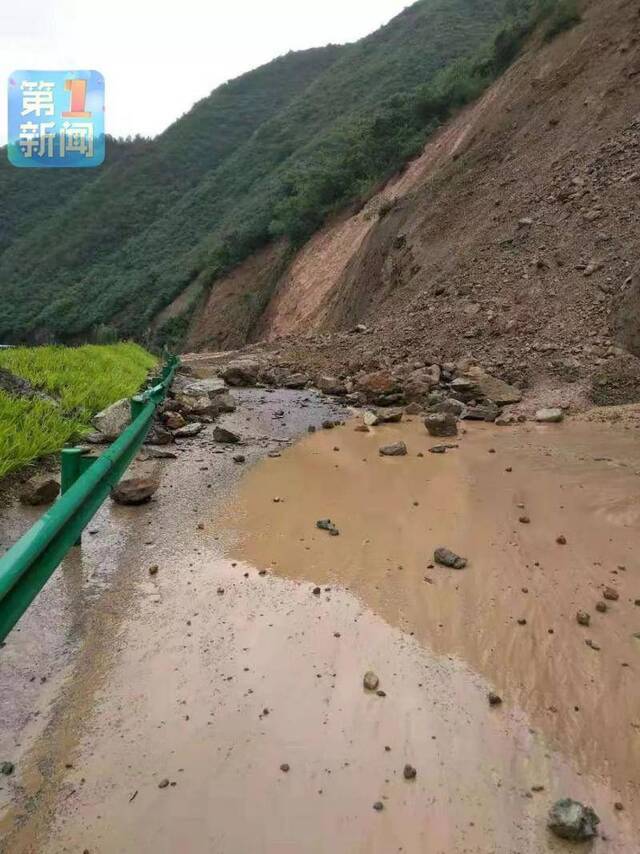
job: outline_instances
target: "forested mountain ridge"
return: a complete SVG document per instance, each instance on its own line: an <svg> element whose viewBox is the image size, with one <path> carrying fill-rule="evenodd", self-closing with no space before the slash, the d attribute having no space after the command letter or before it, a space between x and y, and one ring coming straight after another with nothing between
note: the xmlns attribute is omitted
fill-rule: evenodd
<svg viewBox="0 0 640 854"><path fill-rule="evenodd" d="M10 166L5 157L0 157L0 197L3 201L0 219L0 288L8 301L0 309L0 335L61 334L67 330L64 306L57 306L51 315L57 322L43 331L41 313L54 296L64 295L92 266L116 250L166 212L209 171L216 168L241 143L335 60L340 48L331 46L287 55L222 86L200 102L155 140L136 139L125 143L108 138L106 164L93 170L18 170ZM84 289L69 293L68 304L81 307ZM95 316L95 323L110 321L110 316Z"/></svg>
<svg viewBox="0 0 640 854"><path fill-rule="evenodd" d="M154 141L141 140L112 149L107 165L86 175L14 170L3 162L0 168L0 191L5 212L0 222L0 338L4 340L78 340L91 337L105 325L118 334L143 338L152 318L191 283L209 289L221 274L269 241L283 237L296 246L320 227L327 213L365 195L420 150L427 135L457 107L476 96L514 56L527 30L531 7L549 9L567 0L420 0L375 33L356 43L288 54L217 89Z"/></svg>

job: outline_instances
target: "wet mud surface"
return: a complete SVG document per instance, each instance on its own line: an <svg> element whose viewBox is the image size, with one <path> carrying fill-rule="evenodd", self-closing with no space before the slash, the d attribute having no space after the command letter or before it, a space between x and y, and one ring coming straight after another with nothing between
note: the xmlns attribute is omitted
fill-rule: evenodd
<svg viewBox="0 0 640 854"><path fill-rule="evenodd" d="M222 422L250 439L245 467L231 461L238 448L220 453L208 435L184 445L177 461L138 464L162 470L162 486L152 505L134 510L106 506L90 527L82 550L67 559L0 654L1 758L16 762L15 775L0 779L0 851L5 852L363 852L486 852L527 854L577 850L548 834L545 819L551 802L566 795L591 804L602 818L602 837L582 851L632 854L639 850L640 682L638 527L640 512L640 450L636 431L609 425L569 423L560 426L505 429L473 425L444 456L427 453L432 441L419 420L355 433L355 423L306 436L307 426L333 416L322 399L298 393L245 392L239 411ZM469 559L465 571L432 566L433 549L446 545ZM0 519L3 546L27 523L22 511L10 510ZM377 449L398 439L408 443L408 457L382 459ZM363 674L371 669L379 676L381 695L363 689ZM619 593L604 614L595 609L607 586ZM335 538L315 526L331 517L341 533ZM590 612L591 626L577 625L577 610ZM271 440L304 435L292 448ZM418 770L414 781L403 778L407 762ZM502 705L490 707L488 692L500 694Z"/></svg>

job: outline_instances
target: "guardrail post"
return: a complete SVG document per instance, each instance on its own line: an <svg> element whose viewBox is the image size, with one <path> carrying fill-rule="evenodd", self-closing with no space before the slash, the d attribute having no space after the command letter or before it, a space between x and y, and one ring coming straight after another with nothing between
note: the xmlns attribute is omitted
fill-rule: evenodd
<svg viewBox="0 0 640 854"><path fill-rule="evenodd" d="M80 448L66 448L61 451L61 494L65 494L70 489L81 474L80 461L84 451Z"/></svg>
<svg viewBox="0 0 640 854"><path fill-rule="evenodd" d="M132 422L136 419L144 407L145 405L145 401L142 395L137 395L132 397L130 401L131 413L131 418Z"/></svg>
<svg viewBox="0 0 640 854"><path fill-rule="evenodd" d="M61 494L64 495L73 485L83 472L82 467L82 459L84 451L80 448L66 448L61 451ZM74 545L81 546L81 535Z"/></svg>

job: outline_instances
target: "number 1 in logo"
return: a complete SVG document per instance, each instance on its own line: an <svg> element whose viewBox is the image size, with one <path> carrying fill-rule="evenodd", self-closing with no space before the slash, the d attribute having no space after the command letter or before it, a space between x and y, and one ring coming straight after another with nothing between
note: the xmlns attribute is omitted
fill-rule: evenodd
<svg viewBox="0 0 640 854"><path fill-rule="evenodd" d="M92 113L85 111L86 100L87 82L85 79L67 79L65 82L65 89L70 91L70 110L62 112L62 116L66 118L90 118Z"/></svg>

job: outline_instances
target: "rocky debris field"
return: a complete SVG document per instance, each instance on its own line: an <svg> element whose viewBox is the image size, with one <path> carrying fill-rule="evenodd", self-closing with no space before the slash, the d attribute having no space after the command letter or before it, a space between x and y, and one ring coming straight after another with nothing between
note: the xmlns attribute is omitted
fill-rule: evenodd
<svg viewBox="0 0 640 854"><path fill-rule="evenodd" d="M521 390L489 374L468 360L442 364L419 361L398 365L395 369L335 375L306 373L276 358L271 361L248 354L217 364L214 375L205 357L186 357L166 401L162 404L146 441L149 455L160 455L162 448L194 438L209 424L215 423L222 415L234 412L237 406L234 389L250 388L298 390L313 389L344 405L364 408L364 430L381 423L392 423L401 420L405 408L410 415L424 412L430 435L445 437L457 435L457 421L484 421L506 426L527 420L521 405L523 395ZM130 421L128 400L115 403L92 420L96 431L87 437L88 446L106 444L116 439ZM213 431L213 439L221 445L238 444L240 437L217 423ZM539 410L531 415L539 420L561 421L565 414L561 408ZM402 446L380 449L383 454L403 454Z"/></svg>
<svg viewBox="0 0 640 854"><path fill-rule="evenodd" d="M184 375L178 378L178 390L174 391L159 425L160 430L184 421L210 420L222 411L228 411L234 407L232 388L244 387L314 389L347 405L365 410L363 429L400 420L404 411L411 415L424 413L428 430L432 436L450 437L457 435L456 422L477 421L506 426L532 420L542 423L559 423L573 407L548 401L546 406L539 406L537 397L528 398L522 389L489 373L470 359L442 363L427 359L398 362L391 368L371 371L337 372L333 374L301 370L278 353L258 352L241 353L224 356L202 354L184 356ZM218 373L218 379L188 381L188 375L212 372ZM210 397L193 392L204 382L208 383ZM178 422L166 411L178 413Z"/></svg>
<svg viewBox="0 0 640 854"><path fill-rule="evenodd" d="M541 394L540 407L564 403L574 408L640 402L640 249L637 224L640 218L640 120L636 87L640 65L640 17L633 2L584 0L581 24L547 44L533 43L485 95L439 128L416 159L358 208L331 218L282 273L282 258L276 247L268 247L211 288L211 318L205 308L194 313L194 326L211 324L210 334L189 335L187 347L225 350L242 342L273 364L279 358L302 374L345 377L380 371L410 371L412 361L428 366L469 359L522 390ZM247 297L256 287L256 265L269 285L262 322L230 323L256 309Z"/></svg>

